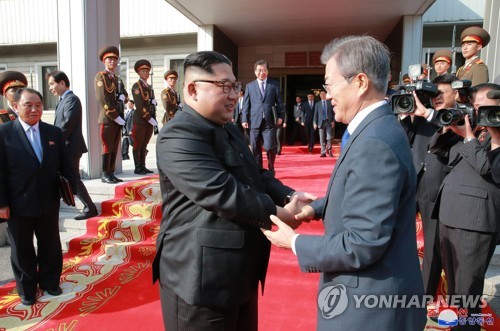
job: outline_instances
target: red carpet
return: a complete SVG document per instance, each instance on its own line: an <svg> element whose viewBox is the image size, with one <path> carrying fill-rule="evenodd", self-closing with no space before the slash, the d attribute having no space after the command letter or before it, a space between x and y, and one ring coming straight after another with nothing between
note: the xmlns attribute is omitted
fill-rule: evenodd
<svg viewBox="0 0 500 331"><path fill-rule="evenodd" d="M161 218L160 204L161 200L157 175L117 186L114 199L102 203L102 215L87 221L88 232L84 235L71 241L69 250L64 259L64 269L61 283L64 293L58 297L45 296L39 291L36 305L31 307L21 305L13 283L0 287L0 330L161 330L163 326L157 285L152 286L151 264L155 251L155 242ZM300 273L296 258L292 252L273 247L264 295L260 300L260 331L291 330L315 330L316 321L316 293L319 274ZM307 153L307 147L285 146L282 155L277 157L276 168L277 176L290 186L322 196L326 189L336 158L320 158L318 149L313 155ZM301 226L299 233L323 233L322 222L312 222ZM427 330L446 330L430 322ZM491 326L488 331L500 329Z"/></svg>

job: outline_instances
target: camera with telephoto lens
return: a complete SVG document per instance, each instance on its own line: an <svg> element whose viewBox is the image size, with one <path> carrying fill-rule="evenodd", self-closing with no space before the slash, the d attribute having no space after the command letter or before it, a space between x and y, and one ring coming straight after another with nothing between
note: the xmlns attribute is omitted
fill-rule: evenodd
<svg viewBox="0 0 500 331"><path fill-rule="evenodd" d="M417 81L417 82L405 85L400 86L400 90L391 96L391 100L390 102L394 114L409 113L413 113L416 109L414 97L412 93L414 90L420 102L427 108L431 107L431 98L437 97L440 94L436 85L426 81Z"/></svg>
<svg viewBox="0 0 500 331"><path fill-rule="evenodd" d="M469 117L469 122L472 128L475 128L476 124L476 113L473 107L470 103L470 97L472 92L470 80L459 80L451 83L452 90L458 90L459 98L460 102L458 103L457 107L453 108L440 110L437 115L437 120L439 125L443 126L456 125L465 125L464 119L467 114Z"/></svg>
<svg viewBox="0 0 500 331"><path fill-rule="evenodd" d="M478 117L477 124L481 126L492 127L500 127L500 106L480 106L478 109Z"/></svg>

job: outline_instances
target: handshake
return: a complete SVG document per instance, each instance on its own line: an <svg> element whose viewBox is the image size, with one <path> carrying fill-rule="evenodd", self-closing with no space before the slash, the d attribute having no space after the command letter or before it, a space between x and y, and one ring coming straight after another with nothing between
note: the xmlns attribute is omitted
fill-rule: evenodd
<svg viewBox="0 0 500 331"><path fill-rule="evenodd" d="M315 217L315 210L308 204L317 199L316 196L306 192L294 192L289 203L282 207L277 207L277 215L271 215L270 218L273 223L278 226L278 230L274 231L265 229L261 229L265 236L276 246L290 249L292 239L295 235L295 230L303 221L308 222Z"/></svg>

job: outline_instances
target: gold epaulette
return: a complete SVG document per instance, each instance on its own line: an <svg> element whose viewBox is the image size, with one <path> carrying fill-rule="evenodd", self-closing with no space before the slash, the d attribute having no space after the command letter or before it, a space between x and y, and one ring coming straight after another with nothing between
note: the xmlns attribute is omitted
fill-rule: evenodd
<svg viewBox="0 0 500 331"><path fill-rule="evenodd" d="M484 64L484 61L478 58L475 62L477 64Z"/></svg>

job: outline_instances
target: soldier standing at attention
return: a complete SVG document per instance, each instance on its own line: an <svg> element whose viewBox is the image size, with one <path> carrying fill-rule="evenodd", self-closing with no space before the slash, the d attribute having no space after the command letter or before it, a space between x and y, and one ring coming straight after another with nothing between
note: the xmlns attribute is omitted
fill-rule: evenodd
<svg viewBox="0 0 500 331"><path fill-rule="evenodd" d="M135 63L134 69L140 78L132 87L132 94L136 107L136 109L133 114L133 126L132 130L133 148L133 155L135 166L134 174L143 174L154 173L145 167L147 147L153 133L154 126L158 125L157 121L152 116L150 109L152 105L157 106L157 101L153 98L152 87L146 82L150 75L151 64L148 60L142 59Z"/></svg>
<svg viewBox="0 0 500 331"><path fill-rule="evenodd" d="M100 112L98 122L100 125L100 133L102 144L102 168L101 181L105 183L116 183L124 181L119 179L114 175L116 158L121 137L122 126L126 124L123 118L123 104L127 102L128 96L124 88L119 89L119 85L123 86L123 83L119 77L114 74L114 71L117 67L119 55L119 51L117 47L113 46L105 46L99 52L99 59L105 64L105 70L97 73L94 83L97 100L100 106Z"/></svg>
<svg viewBox="0 0 500 331"><path fill-rule="evenodd" d="M487 31L479 27L469 27L463 31L461 35L462 47L462 54L465 59L465 64L457 70L457 77L461 80L468 80L472 81L472 86L488 82L489 80L488 69L485 63L478 56L479 51L488 44L490 40L490 36Z"/></svg>
<svg viewBox="0 0 500 331"><path fill-rule="evenodd" d="M178 73L174 70L170 69L164 74L164 78L167 82L168 86L161 92L161 96L162 102L165 112L162 122L163 126L167 122L174 117L175 114L178 109L178 106L180 102L180 98L179 94L175 91L175 87L177 82L178 77Z"/></svg>
<svg viewBox="0 0 500 331"><path fill-rule="evenodd" d="M437 76L442 75L448 73L448 69L450 68L452 60L452 52L449 50L439 50L434 53L433 58L434 59L432 59L434 67L434 72L435 72Z"/></svg>
<svg viewBox="0 0 500 331"><path fill-rule="evenodd" d="M0 95L4 96L7 101L7 105L6 109L0 110L0 124L9 122L14 120L18 117L17 113L13 110L12 106L14 99L15 92L19 89L27 86L27 81L26 77L22 73L15 71L5 71L0 74Z"/></svg>

